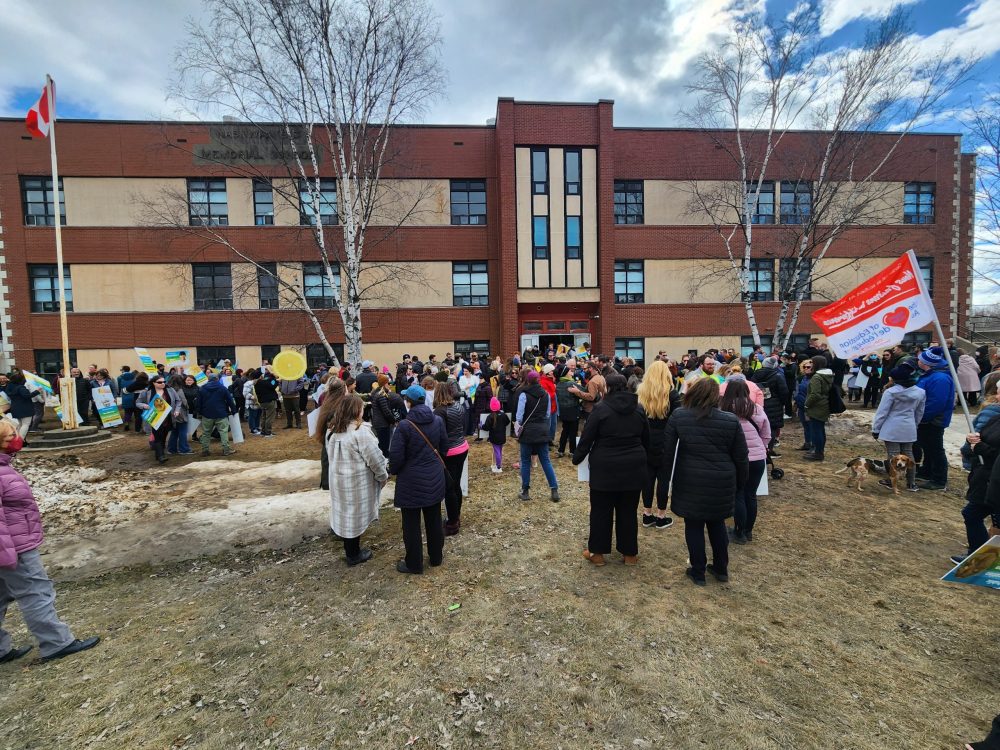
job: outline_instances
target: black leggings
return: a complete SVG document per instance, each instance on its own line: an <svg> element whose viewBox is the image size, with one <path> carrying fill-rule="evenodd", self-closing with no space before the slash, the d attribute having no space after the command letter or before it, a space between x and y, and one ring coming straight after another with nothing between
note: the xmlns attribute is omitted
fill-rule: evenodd
<svg viewBox="0 0 1000 750"><path fill-rule="evenodd" d="M647 480L642 490L642 501L645 509L651 509L654 495L654 487L658 510L663 510L667 508L669 484L665 479L669 466L665 462L658 466L647 464Z"/></svg>

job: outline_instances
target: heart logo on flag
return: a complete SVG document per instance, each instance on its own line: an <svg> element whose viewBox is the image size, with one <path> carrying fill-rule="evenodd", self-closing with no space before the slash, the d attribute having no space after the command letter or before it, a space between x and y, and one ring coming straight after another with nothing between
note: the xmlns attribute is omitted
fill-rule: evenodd
<svg viewBox="0 0 1000 750"><path fill-rule="evenodd" d="M904 328L910 316L909 310L904 307L899 307L883 316L883 323L888 326Z"/></svg>

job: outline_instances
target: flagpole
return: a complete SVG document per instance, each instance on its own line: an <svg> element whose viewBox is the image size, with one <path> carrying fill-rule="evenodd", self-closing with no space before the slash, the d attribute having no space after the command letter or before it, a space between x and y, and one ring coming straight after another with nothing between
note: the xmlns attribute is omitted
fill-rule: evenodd
<svg viewBox="0 0 1000 750"><path fill-rule="evenodd" d="M71 365L69 355L68 328L67 322L61 228L61 214L59 208L59 182L56 150L55 129L56 119L52 77L46 74L46 95L50 117L49 132L52 178L52 195L56 249L57 269L59 289L59 309L61 333L62 355L64 376L60 380L60 393L62 404L64 430L76 428L75 380L71 376Z"/></svg>

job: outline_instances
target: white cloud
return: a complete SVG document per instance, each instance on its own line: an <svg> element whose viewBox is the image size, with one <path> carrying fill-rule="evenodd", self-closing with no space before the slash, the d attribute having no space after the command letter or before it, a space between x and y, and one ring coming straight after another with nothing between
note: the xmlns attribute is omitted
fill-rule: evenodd
<svg viewBox="0 0 1000 750"><path fill-rule="evenodd" d="M913 4L922 0L821 0L821 30L824 36L829 36L853 21L861 19L878 19L887 17L896 6Z"/></svg>
<svg viewBox="0 0 1000 750"><path fill-rule="evenodd" d="M55 0L44 3L30 3L17 0L0 0L0 115L21 116L25 113L13 104L14 89L24 87L40 91L47 72L57 81L59 101L72 103L107 118L148 118L161 116L173 109L165 100L166 87L172 68L174 49L185 33L183 18L201 13L200 0L159 0L155 3L117 0L83 4L76 0Z"/></svg>

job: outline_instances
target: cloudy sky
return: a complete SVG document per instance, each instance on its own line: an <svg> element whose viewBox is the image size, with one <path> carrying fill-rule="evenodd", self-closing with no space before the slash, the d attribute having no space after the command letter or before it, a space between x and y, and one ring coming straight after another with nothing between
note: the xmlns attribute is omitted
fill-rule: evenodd
<svg viewBox="0 0 1000 750"><path fill-rule="evenodd" d="M688 102L684 88L697 55L717 44L741 8L765 4L769 13L786 15L798 0L432 0L441 18L444 63L449 79L446 96L429 108L426 122L481 124L494 115L498 95L524 100L594 101L601 98L615 99L615 125L686 125L680 112ZM31 3L20 0L0 0L0 116L22 117L37 97L47 71L59 85L59 112L62 117L145 119L176 116L178 110L164 97L176 50L186 35L185 19L202 16L202 0L53 0ZM869 21L884 16L897 1L908 6L917 51L929 55L946 45L961 56L983 58L972 80L951 98L957 110L1000 77L1000 0L819 0L823 11L822 25L828 49L858 45ZM947 119L927 125L931 130L960 131L960 123Z"/></svg>

